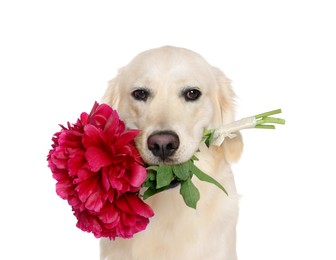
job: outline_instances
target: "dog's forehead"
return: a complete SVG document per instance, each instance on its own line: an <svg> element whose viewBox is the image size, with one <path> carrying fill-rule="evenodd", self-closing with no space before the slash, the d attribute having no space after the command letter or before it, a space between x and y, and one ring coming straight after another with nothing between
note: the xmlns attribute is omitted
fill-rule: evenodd
<svg viewBox="0 0 336 260"><path fill-rule="evenodd" d="M163 81L161 80L188 81L202 81L202 79L208 79L212 78L212 72L211 67L201 55L187 49L166 46L161 48L154 49L143 52L138 55L124 68L123 72L127 73L132 79L143 80L156 80Z"/></svg>
<svg viewBox="0 0 336 260"><path fill-rule="evenodd" d="M193 67L200 66L208 66L207 62L198 54L192 51L187 49L179 48L168 46L160 48L153 49L143 52L138 55L133 59L129 65L139 67L146 68L147 66L160 69L171 69L176 67L180 67L184 66L188 67L195 66Z"/></svg>

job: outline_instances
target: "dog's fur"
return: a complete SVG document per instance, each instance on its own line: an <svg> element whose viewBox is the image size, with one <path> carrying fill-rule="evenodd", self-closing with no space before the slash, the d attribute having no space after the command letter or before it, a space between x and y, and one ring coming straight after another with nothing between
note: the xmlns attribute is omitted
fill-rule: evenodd
<svg viewBox="0 0 336 260"><path fill-rule="evenodd" d="M223 184L229 195L227 196L219 189L213 185L193 178L193 181L200 191L201 197L196 210L186 206L179 192L179 188L174 188L155 195L145 201L153 208L155 215L150 221L147 229L135 235L132 239L101 240L101 259L108 260L159 260L210 259L233 260L237 259L236 250L236 225L238 214L238 197L230 164L239 159L243 145L240 133L233 139L226 139L220 147L200 145L204 129L213 129L234 120L234 94L231 88L230 81L220 70L210 65L198 54L187 49L168 46L150 50L139 54L126 66L121 68L117 76L109 82L108 88L103 98L103 102L110 104L113 108L117 109L128 128L141 129L141 133L136 140L137 147L141 155L147 164L152 165L163 163L172 164L182 163L188 160L196 153L199 160L196 164L201 169ZM177 134L180 144L176 152L164 161L150 151L148 147L148 137L159 131L169 131ZM196 101L185 100L185 93L191 89L198 89L202 94ZM149 95L146 100L136 100L132 94L137 89L148 91Z"/></svg>

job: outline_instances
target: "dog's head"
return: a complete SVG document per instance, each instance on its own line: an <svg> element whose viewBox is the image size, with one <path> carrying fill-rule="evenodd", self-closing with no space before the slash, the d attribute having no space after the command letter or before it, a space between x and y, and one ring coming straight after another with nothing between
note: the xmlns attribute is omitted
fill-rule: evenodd
<svg viewBox="0 0 336 260"><path fill-rule="evenodd" d="M205 129L214 129L223 124L231 122L234 118L233 101L234 95L230 85L230 80L219 70L209 65L199 54L186 49L166 46L161 48L153 49L139 54L126 66L120 69L119 74L111 81L103 98L103 102L107 103L117 110L122 120L124 120L128 128L140 129L141 133L136 139L137 148L145 162L150 165L165 164L176 164L188 161L198 149ZM223 147L225 155L228 161L237 160L241 151L241 138L239 134L238 137L224 142Z"/></svg>

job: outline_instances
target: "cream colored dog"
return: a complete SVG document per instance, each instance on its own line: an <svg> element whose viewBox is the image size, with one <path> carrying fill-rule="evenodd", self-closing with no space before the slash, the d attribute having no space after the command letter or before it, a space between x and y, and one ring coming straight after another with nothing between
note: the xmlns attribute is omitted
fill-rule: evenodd
<svg viewBox="0 0 336 260"><path fill-rule="evenodd" d="M197 166L223 184L228 192L228 197L214 185L193 178L193 182L200 191L201 197L196 210L186 206L177 188L169 189L146 200L155 212L155 216L151 218L147 229L137 234L132 239L101 240L101 259L108 260L217 260L236 260L236 226L238 214L238 198L230 163L239 159L243 145L241 136L226 140L220 147L211 146L209 149L201 142L204 129L213 129L234 120L234 94L231 88L229 79L218 69L208 64L199 54L186 49L167 46L143 52L137 56L126 66L119 70L119 74L111 81L102 101L109 104L118 111L128 128L141 129L141 133L136 140L137 147L144 161L149 165L182 163L190 159L196 152L199 159Z"/></svg>

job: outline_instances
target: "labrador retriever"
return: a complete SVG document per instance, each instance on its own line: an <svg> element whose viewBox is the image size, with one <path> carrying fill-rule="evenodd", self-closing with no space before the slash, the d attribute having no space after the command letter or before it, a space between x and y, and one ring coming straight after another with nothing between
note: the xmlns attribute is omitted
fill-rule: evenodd
<svg viewBox="0 0 336 260"><path fill-rule="evenodd" d="M119 70L118 75L110 82L102 101L116 109L128 128L140 129L141 133L135 140L137 148L147 165L169 164L177 164L188 161L195 153L199 160L195 163L199 168L217 180L226 188L228 195L213 185L193 178L194 183L200 191L201 197L196 210L186 206L177 188L172 188L148 198L145 202L150 205L155 213L147 228L130 239L117 238L117 240L101 239L101 260L108 260L229 260L237 260L236 247L236 228L238 213L238 197L230 164L239 159L243 146L241 134L231 139L227 138L220 147L212 146L206 147L202 141L204 129L214 129L234 120L234 93L229 79L217 68L212 66L200 55L188 49L169 46L165 46L140 53L127 65Z"/></svg>

